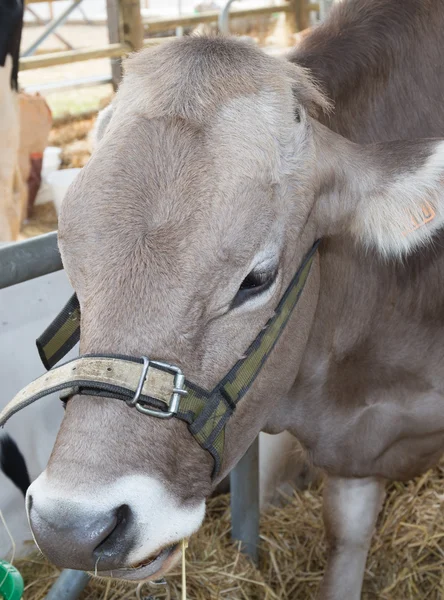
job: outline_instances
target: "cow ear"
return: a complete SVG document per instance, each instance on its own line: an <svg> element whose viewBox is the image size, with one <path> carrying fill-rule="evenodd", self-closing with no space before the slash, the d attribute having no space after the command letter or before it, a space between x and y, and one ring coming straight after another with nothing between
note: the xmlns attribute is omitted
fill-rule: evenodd
<svg viewBox="0 0 444 600"><path fill-rule="evenodd" d="M317 208L321 235L338 234L348 231L360 243L367 247L373 247L387 257L400 257L429 242L437 231L444 226L444 140L417 140L358 146L336 135L334 152L330 151L330 158L324 161L319 178L320 184Z"/></svg>
<svg viewBox="0 0 444 600"><path fill-rule="evenodd" d="M106 131L108 125L111 119L113 112L113 107L110 103L106 108L99 112L92 133L92 143L94 149L102 139Z"/></svg>

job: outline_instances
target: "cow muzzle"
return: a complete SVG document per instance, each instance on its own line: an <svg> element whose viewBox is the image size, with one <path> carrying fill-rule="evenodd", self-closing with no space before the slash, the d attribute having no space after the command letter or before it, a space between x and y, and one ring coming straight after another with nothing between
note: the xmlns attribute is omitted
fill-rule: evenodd
<svg viewBox="0 0 444 600"><path fill-rule="evenodd" d="M109 576L132 580L159 579L176 561L180 555L181 540L190 537L201 525L205 510L204 501L185 506L179 504L161 482L152 477L138 476L126 477L102 489L96 487L90 495L84 491L63 489L49 478L45 471L30 487L27 494L27 510L32 533L39 548L51 562L62 568L71 568L88 571L100 576Z"/></svg>

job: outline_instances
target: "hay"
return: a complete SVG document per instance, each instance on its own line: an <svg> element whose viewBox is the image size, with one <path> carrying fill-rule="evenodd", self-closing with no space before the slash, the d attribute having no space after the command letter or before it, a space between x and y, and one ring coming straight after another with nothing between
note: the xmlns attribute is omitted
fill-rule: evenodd
<svg viewBox="0 0 444 600"><path fill-rule="evenodd" d="M187 586L189 600L310 600L315 598L325 564L326 548L321 518L321 498L322 484L293 495L285 506L269 510L261 519L260 573L239 551L239 547L230 541L230 515L227 495L209 501L207 518L199 533L191 539L187 555ZM389 486L387 500L375 534L367 565L362 600L442 600L444 596L444 464L407 484L396 483ZM24 576L26 584L24 600L42 600L59 573L41 557L34 556L15 562ZM81 596L81 600L120 600L137 598L134 584L94 580ZM181 583L180 564L168 578L172 600L180 598ZM163 588L144 586L142 596L165 600L169 597Z"/></svg>
<svg viewBox="0 0 444 600"><path fill-rule="evenodd" d="M56 210L52 202L48 202L43 204L37 205L32 208L31 216L22 225L19 239L24 239L47 233L57 229L58 221Z"/></svg>
<svg viewBox="0 0 444 600"><path fill-rule="evenodd" d="M50 133L49 140L49 145L58 146L62 148L62 168L80 168L84 166L88 160L91 154L91 144L89 138L89 134L93 127L97 114L86 119L79 120L75 119L57 124L53 128Z"/></svg>

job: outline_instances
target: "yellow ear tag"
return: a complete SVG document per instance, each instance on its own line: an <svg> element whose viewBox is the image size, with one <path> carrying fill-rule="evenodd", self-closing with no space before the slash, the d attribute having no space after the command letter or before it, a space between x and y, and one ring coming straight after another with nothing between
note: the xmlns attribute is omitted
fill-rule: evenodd
<svg viewBox="0 0 444 600"><path fill-rule="evenodd" d="M411 225L407 230L403 232L403 237L415 231L426 224L432 221L436 216L436 211L428 200L424 200L420 206L420 210L416 216L410 211L410 219Z"/></svg>
<svg viewBox="0 0 444 600"><path fill-rule="evenodd" d="M185 538L182 541L182 600L187 600L186 581L186 550L188 547L188 542Z"/></svg>

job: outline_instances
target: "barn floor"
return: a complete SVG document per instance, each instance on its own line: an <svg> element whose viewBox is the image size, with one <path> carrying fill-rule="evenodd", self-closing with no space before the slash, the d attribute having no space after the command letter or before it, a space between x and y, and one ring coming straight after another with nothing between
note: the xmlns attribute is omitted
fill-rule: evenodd
<svg viewBox="0 0 444 600"><path fill-rule="evenodd" d="M314 600L325 563L325 546L321 518L321 485L293 495L284 508L274 508L262 516L261 531L261 571L256 570L231 542L228 497L211 500L206 521L202 529L191 541L188 553L188 596L190 600ZM391 484L388 497L373 543L367 566L363 595L363 600L444 600L444 468L444 464L407 484ZM88 135L96 117L57 124L52 130L49 144L63 147L63 167L79 167L85 164L90 154ZM59 572L39 556L33 555L29 559L15 561L26 579L25 600L42 600ZM120 600L137 598L134 586L95 580L82 595L82 600ZM34 207L34 215L23 228L22 237L31 237L57 228L57 217L51 203ZM181 579L178 573L169 576L171 600L180 598ZM161 600L170 598L165 590L149 589L145 585L141 597Z"/></svg>

